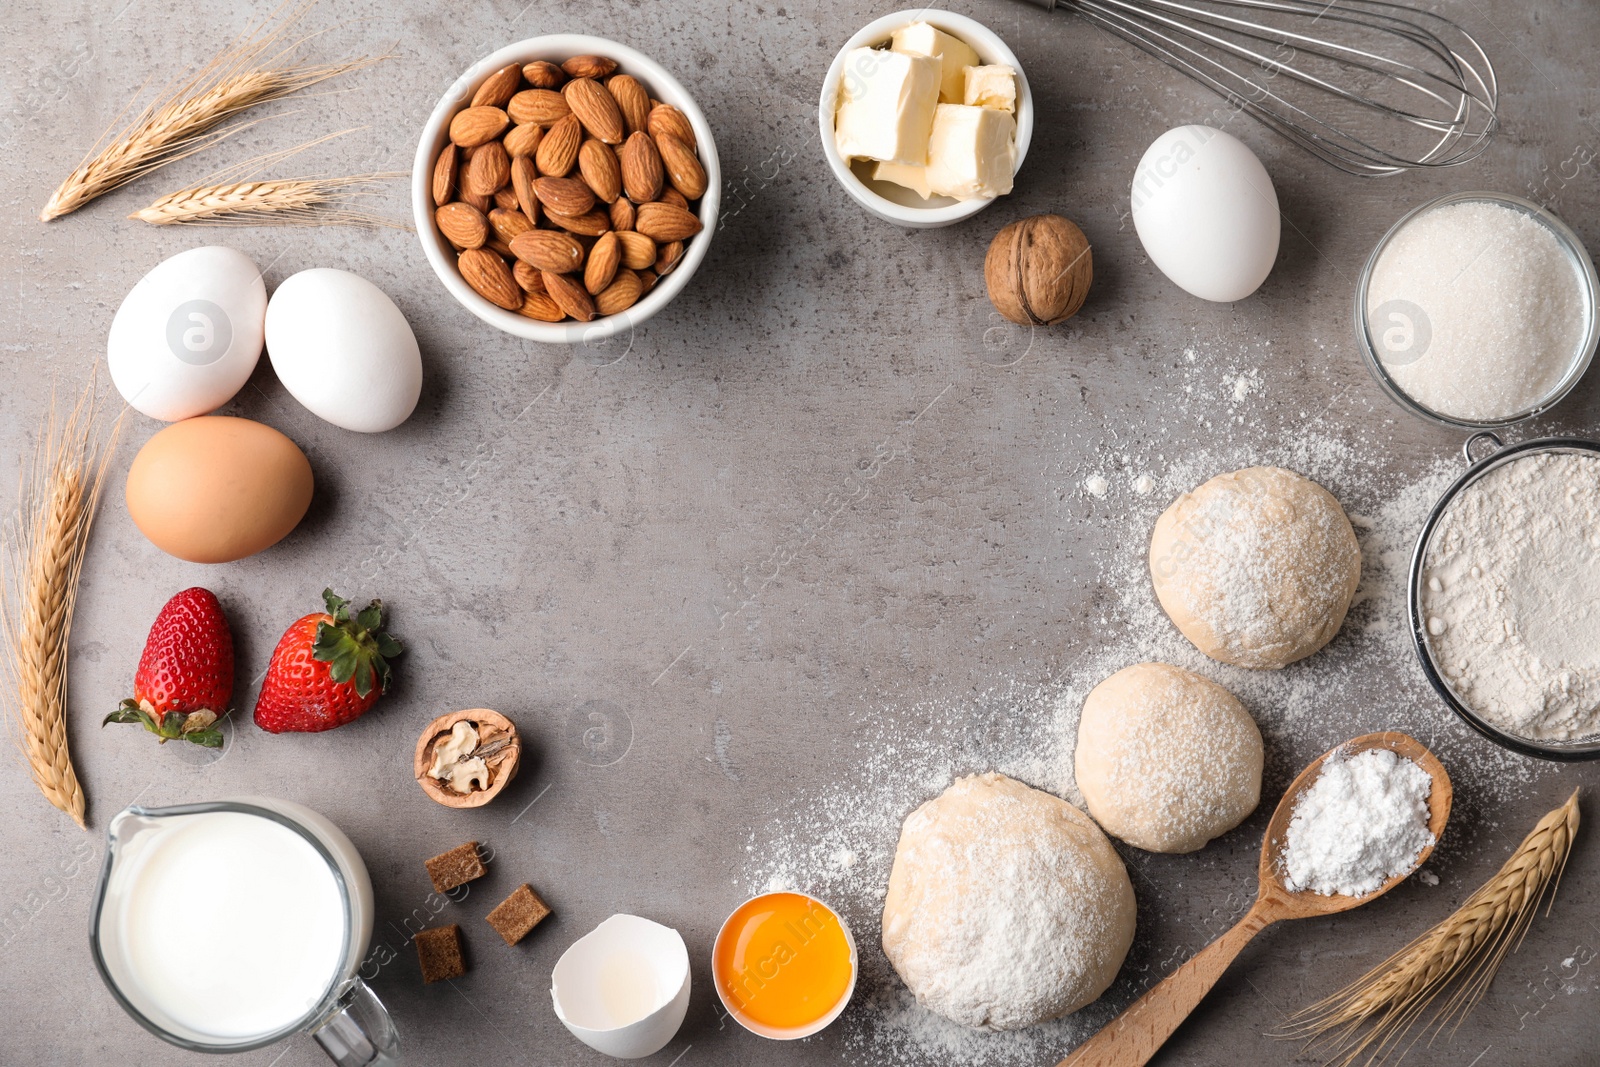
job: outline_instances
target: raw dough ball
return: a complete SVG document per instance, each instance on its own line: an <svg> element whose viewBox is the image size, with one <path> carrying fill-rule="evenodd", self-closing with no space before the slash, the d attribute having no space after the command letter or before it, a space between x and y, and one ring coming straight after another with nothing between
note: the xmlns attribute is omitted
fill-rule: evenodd
<svg viewBox="0 0 1600 1067"><path fill-rule="evenodd" d="M1019 1029L1063 1015L1094 1001L1113 981L1131 944L1135 926L1135 898L1124 865L1106 837L1082 812L1064 801L997 773L962 778L906 818L893 864L883 919L883 947L890 961L923 1006L962 1024L988 1030Z"/></svg>
<svg viewBox="0 0 1600 1067"><path fill-rule="evenodd" d="M1154 662L1135 665L1116 672L1089 692L1080 718L1075 756L1075 778L1092 816L1108 833L1144 850L1168 853L1191 853L1242 822L1259 803L1264 748L1258 727L1243 705L1221 685L1181 668Z"/></svg>
<svg viewBox="0 0 1600 1067"><path fill-rule="evenodd" d="M1318 651L1335 635L1342 624L1360 579L1360 552L1353 528L1336 499L1315 482L1282 468L1255 467L1215 477L1191 493L1179 497L1156 522L1149 558L1157 598L1182 633L1209 657L1251 669L1278 669Z"/></svg>

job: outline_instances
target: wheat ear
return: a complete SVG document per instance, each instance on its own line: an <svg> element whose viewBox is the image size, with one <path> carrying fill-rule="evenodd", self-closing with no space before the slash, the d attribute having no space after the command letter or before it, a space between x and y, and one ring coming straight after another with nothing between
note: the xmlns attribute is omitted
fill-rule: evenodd
<svg viewBox="0 0 1600 1067"><path fill-rule="evenodd" d="M156 225L209 223L218 225L261 223L288 225L355 225L401 227L405 224L384 217L352 209L345 204L351 195L360 195L360 187L407 175L397 172L330 178L298 178L237 182L197 186L164 196L128 217Z"/></svg>
<svg viewBox="0 0 1600 1067"><path fill-rule="evenodd" d="M274 29L266 30L271 18L241 36L184 82L162 94L136 115L129 125L107 143L110 128L55 191L39 215L46 222L76 210L96 198L151 171L210 146L250 124L242 122L217 130L218 124L250 108L377 62L380 57L366 57L325 65L281 65L302 40L267 54L312 5L306 4L291 11Z"/></svg>
<svg viewBox="0 0 1600 1067"><path fill-rule="evenodd" d="M1454 913L1345 988L1293 1015L1278 1036L1309 1039L1311 1049L1346 1067L1365 1057L1368 1066L1401 1057L1424 1032L1436 1035L1465 1018L1486 991L1505 956L1520 944L1545 897L1552 901L1580 822L1576 789L1563 806L1546 814L1491 880L1471 895ZM1416 1036L1407 1039L1408 1032L1448 989L1452 991Z"/></svg>
<svg viewBox="0 0 1600 1067"><path fill-rule="evenodd" d="M65 716L68 644L83 559L120 418L102 445L94 436L94 384L93 380L67 417L59 419L53 400L30 467L24 471L18 510L5 534L4 568L6 581L0 623L15 738L40 790L51 803L85 827L85 797L70 758Z"/></svg>

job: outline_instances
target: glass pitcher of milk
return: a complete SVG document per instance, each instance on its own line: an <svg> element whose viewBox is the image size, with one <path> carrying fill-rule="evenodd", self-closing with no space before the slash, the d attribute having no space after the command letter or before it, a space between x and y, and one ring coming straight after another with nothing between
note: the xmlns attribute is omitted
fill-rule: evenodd
<svg viewBox="0 0 1600 1067"><path fill-rule="evenodd" d="M107 850L91 918L91 952L101 976L122 1007L146 1029L177 1046L203 1052L239 1052L263 1047L299 1032L309 1032L339 1067L379 1067L396 1062L398 1035L386 1010L356 974L367 951L375 911L367 868L349 839L327 819L297 803L251 797L162 808L128 807L111 820Z"/></svg>

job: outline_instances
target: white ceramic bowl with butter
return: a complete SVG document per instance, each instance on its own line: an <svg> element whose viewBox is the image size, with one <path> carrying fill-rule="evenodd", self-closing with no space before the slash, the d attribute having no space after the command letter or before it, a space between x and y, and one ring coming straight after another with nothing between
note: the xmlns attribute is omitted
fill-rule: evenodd
<svg viewBox="0 0 1600 1067"><path fill-rule="evenodd" d="M869 23L849 39L834 58L824 81L818 108L822 147L832 172L849 194L869 212L887 221L908 228L932 228L950 225L977 214L999 198L962 201L940 195L926 200L913 191L891 183L863 178L839 153L835 137L835 115L846 55L856 48L881 46L889 41L895 31L916 22L926 22L970 45L985 65L1004 64L1016 71L1016 153L1014 173L1022 167L1031 140L1034 118L1033 104L1026 76L1016 56L996 33L969 17L932 7L895 12ZM858 167L871 166L858 161Z"/></svg>
<svg viewBox="0 0 1600 1067"><path fill-rule="evenodd" d="M574 34L550 34L512 44L479 60L451 85L434 109L421 133L412 175L413 219L427 260L450 294L478 318L512 335L537 342L596 345L632 329L658 312L681 292L704 259L717 224L720 207L720 168L712 133L704 115L686 89L661 66L633 48L599 37ZM639 79L654 98L682 110L694 130L700 160L709 181L697 212L705 228L688 241L678 266L626 311L587 322L545 323L500 308L475 292L463 279L456 265L456 253L435 226L431 186L433 163L447 141L450 118L467 106L476 88L492 72L510 64L546 60L559 63L576 55L602 55L618 62L622 71Z"/></svg>

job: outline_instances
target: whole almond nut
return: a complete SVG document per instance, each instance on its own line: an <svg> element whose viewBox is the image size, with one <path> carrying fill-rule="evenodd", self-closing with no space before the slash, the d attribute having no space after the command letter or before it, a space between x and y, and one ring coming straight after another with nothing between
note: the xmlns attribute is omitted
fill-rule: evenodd
<svg viewBox="0 0 1600 1067"><path fill-rule="evenodd" d="M608 144L621 144L626 133L622 115L616 100L601 84L589 78L575 78L563 87L562 92L573 114L577 116L590 135Z"/></svg>
<svg viewBox="0 0 1600 1067"><path fill-rule="evenodd" d="M533 182L535 194L549 215L580 216L590 211L595 205L595 195L585 182L577 178L540 177Z"/></svg>
<svg viewBox="0 0 1600 1067"><path fill-rule="evenodd" d="M662 202L688 210L688 201L677 188L667 185L658 199Z"/></svg>
<svg viewBox="0 0 1600 1067"><path fill-rule="evenodd" d="M659 278L671 273L683 256L685 246L682 240L670 242L661 246L652 268Z"/></svg>
<svg viewBox="0 0 1600 1067"><path fill-rule="evenodd" d="M566 274L546 272L543 279L549 296L562 311L579 321L586 322L595 318L596 311L593 299L580 282Z"/></svg>
<svg viewBox="0 0 1600 1067"><path fill-rule="evenodd" d="M442 206L450 202L454 197L457 185L458 157L459 147L452 141L447 143L437 158L432 175L431 193L436 206Z"/></svg>
<svg viewBox="0 0 1600 1067"><path fill-rule="evenodd" d="M602 210L593 210L584 214L573 216L560 215L546 210L545 215L547 221L570 232L585 236L597 237L610 231L610 221L608 213Z"/></svg>
<svg viewBox="0 0 1600 1067"><path fill-rule="evenodd" d="M458 266L463 277L476 292L498 306L507 310L517 310L523 302L523 292L516 284L510 269L500 256L486 249L479 248L463 251L458 259Z"/></svg>
<svg viewBox="0 0 1600 1067"><path fill-rule="evenodd" d="M480 248L488 238L488 223L484 215L471 205L459 201L450 203L438 208L435 213L435 222L443 236L460 250Z"/></svg>
<svg viewBox="0 0 1600 1067"><path fill-rule="evenodd" d="M620 196L611 203L609 212L613 231L631 231L635 223L635 208L632 202L625 197Z"/></svg>
<svg viewBox="0 0 1600 1067"><path fill-rule="evenodd" d="M628 137L619 152L622 184L629 197L637 204L656 200L660 196L664 180L664 170L662 161L654 142L647 133L637 132Z"/></svg>
<svg viewBox="0 0 1600 1067"><path fill-rule="evenodd" d="M584 248L569 234L555 231L534 229L519 235L510 243L515 257L544 272L563 273L579 270L583 264Z"/></svg>
<svg viewBox="0 0 1600 1067"><path fill-rule="evenodd" d="M494 193L492 198L495 208L515 210L520 210L520 206L516 198L514 189L509 182Z"/></svg>
<svg viewBox="0 0 1600 1067"><path fill-rule="evenodd" d="M463 188L459 194L459 200L472 206L486 215L494 206L493 197L477 194Z"/></svg>
<svg viewBox="0 0 1600 1067"><path fill-rule="evenodd" d="M617 236L621 250L621 261L623 266L632 270L641 270L653 267L657 256L656 243L650 238L638 232L617 232Z"/></svg>
<svg viewBox="0 0 1600 1067"><path fill-rule="evenodd" d="M650 106L648 94L640 83L630 75L616 74L605 82L606 87L616 101L623 117L626 132L630 134L646 130Z"/></svg>
<svg viewBox="0 0 1600 1067"><path fill-rule="evenodd" d="M513 278L525 292L545 293L541 270L518 258L512 263Z"/></svg>
<svg viewBox="0 0 1600 1067"><path fill-rule="evenodd" d="M636 229L660 243L686 240L703 230L703 225L698 218L683 208L664 202L640 204L637 209Z"/></svg>
<svg viewBox="0 0 1600 1067"><path fill-rule="evenodd" d="M583 135L582 125L574 115L567 115L552 126L540 141L534 157L539 173L546 176L563 177L570 173L576 162Z"/></svg>
<svg viewBox="0 0 1600 1067"><path fill-rule="evenodd" d="M489 240L485 243L484 248L497 254L508 263L514 259L514 255L511 251L509 244L499 238L491 229Z"/></svg>
<svg viewBox="0 0 1600 1067"><path fill-rule="evenodd" d="M534 228L533 224L520 210L497 208L488 213L488 221L498 239L508 245L517 236Z"/></svg>
<svg viewBox="0 0 1600 1067"><path fill-rule="evenodd" d="M521 85L522 77L521 65L511 64L491 74L478 88L471 101L471 107L489 106L503 108L517 91Z"/></svg>
<svg viewBox="0 0 1600 1067"><path fill-rule="evenodd" d="M692 126L684 113L673 105L657 103L648 114L646 129L653 136L664 133L674 135L692 149L697 149L697 141Z"/></svg>
<svg viewBox="0 0 1600 1067"><path fill-rule="evenodd" d="M666 131L653 135L668 178L687 200L696 200L705 194L707 187L707 175L692 149L676 136Z"/></svg>
<svg viewBox="0 0 1600 1067"><path fill-rule="evenodd" d="M618 271L612 283L594 298L598 313L607 316L618 314L630 307L638 300L644 289L644 285L640 276L630 270L624 269Z"/></svg>
<svg viewBox="0 0 1600 1067"><path fill-rule="evenodd" d="M522 74L526 81L535 88L552 89L559 87L566 79L566 75L557 64L541 60L529 63L523 67Z"/></svg>
<svg viewBox="0 0 1600 1067"><path fill-rule="evenodd" d="M570 113L570 107L562 93L549 89L530 89L519 92L512 97L507 106L510 120L518 124L534 123L543 126L551 126Z"/></svg>
<svg viewBox="0 0 1600 1067"><path fill-rule="evenodd" d="M537 224L540 216L539 205L534 189L534 182L536 178L536 169L534 161L527 157L517 157L512 160L512 185L519 207L530 222Z"/></svg>
<svg viewBox="0 0 1600 1067"><path fill-rule="evenodd" d="M480 146L468 162L462 178L463 187L468 191L483 196L491 196L510 180L510 159L501 142L493 141Z"/></svg>
<svg viewBox="0 0 1600 1067"><path fill-rule="evenodd" d="M561 69L572 78L587 78L594 79L606 77L617 69L617 62L609 58L593 55L581 55L570 58L561 64Z"/></svg>
<svg viewBox="0 0 1600 1067"><path fill-rule="evenodd" d="M503 143L509 155L514 158L533 156L543 135L543 128L535 123L523 123L512 128L504 137Z"/></svg>
<svg viewBox="0 0 1600 1067"><path fill-rule="evenodd" d="M621 247L616 234L608 232L600 236L589 252L584 271L584 286L591 295L596 295L610 285L621 264Z"/></svg>
<svg viewBox="0 0 1600 1067"><path fill-rule="evenodd" d="M534 292L524 293L523 302L517 313L529 318L546 322L559 322L566 318L566 313L544 291Z"/></svg>
<svg viewBox="0 0 1600 1067"><path fill-rule="evenodd" d="M648 293L654 286L658 279L653 270L645 270L638 273L642 286L643 292Z"/></svg>
<svg viewBox="0 0 1600 1067"><path fill-rule="evenodd" d="M620 163L613 148L598 140L591 138L584 141L580 148L578 162L579 170L585 182L593 192L596 198L608 204L614 203L621 194L621 182Z"/></svg>
<svg viewBox="0 0 1600 1067"><path fill-rule="evenodd" d="M451 121L449 131L450 140L464 148L476 147L495 139L506 129L510 122L506 112L497 107L470 107L456 114Z"/></svg>

